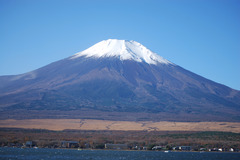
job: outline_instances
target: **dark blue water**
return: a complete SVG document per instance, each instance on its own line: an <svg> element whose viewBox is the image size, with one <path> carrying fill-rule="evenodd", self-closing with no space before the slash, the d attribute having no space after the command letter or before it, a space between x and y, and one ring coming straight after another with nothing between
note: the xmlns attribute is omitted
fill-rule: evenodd
<svg viewBox="0 0 240 160"><path fill-rule="evenodd" d="M83 160L240 160L240 153L232 153L206 152L202 153L196 152L171 152L167 153L154 151L120 151L98 150L86 150L80 151L76 150L56 149L31 149L9 148L0 148L0 160L78 160L76 159Z"/></svg>

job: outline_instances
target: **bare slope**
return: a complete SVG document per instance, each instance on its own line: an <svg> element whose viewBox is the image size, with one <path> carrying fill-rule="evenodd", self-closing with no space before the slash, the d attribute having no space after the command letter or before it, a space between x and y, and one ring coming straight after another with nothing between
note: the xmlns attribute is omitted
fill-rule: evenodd
<svg viewBox="0 0 240 160"><path fill-rule="evenodd" d="M142 45L134 41L112 40L108 40L99 43L82 52L76 54L70 57L53 63L34 71L25 74L13 76L0 76L0 115L1 119L5 119L12 118L17 119L40 118L77 118L75 119L89 118L122 121L128 120L145 121L161 121L159 120L175 121L240 121L240 92L223 85L216 83L182 68L166 60L152 52Z"/></svg>
<svg viewBox="0 0 240 160"><path fill-rule="evenodd" d="M228 122L169 122L165 121L159 122L144 121L140 122L126 121L111 121L101 120L79 119L37 119L17 120L10 119L6 120L0 120L0 127L9 128L16 128L37 129L60 130L72 129L77 130L111 130L134 131L144 131L142 130L149 131L218 131L231 132L240 133L240 123Z"/></svg>

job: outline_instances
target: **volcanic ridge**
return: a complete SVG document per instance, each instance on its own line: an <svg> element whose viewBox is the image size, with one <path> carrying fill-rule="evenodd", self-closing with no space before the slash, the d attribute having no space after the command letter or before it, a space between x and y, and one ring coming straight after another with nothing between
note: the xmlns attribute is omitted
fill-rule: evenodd
<svg viewBox="0 0 240 160"><path fill-rule="evenodd" d="M240 121L240 91L235 90L221 84L214 82L189 71L165 59L147 48L138 42L124 40L111 39L102 41L83 51L62 60L55 62L31 72L19 75L4 76L0 76L0 115L2 119L15 118L13 119L48 118L91 119L131 121L201 121Z"/></svg>

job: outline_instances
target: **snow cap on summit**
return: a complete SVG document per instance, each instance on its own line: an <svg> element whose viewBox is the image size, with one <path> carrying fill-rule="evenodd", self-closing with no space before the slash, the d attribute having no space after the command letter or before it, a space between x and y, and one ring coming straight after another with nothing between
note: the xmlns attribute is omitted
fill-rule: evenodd
<svg viewBox="0 0 240 160"><path fill-rule="evenodd" d="M139 62L145 62L149 64L154 64L161 63L168 64L172 64L172 63L155 53L151 51L141 44L135 41L120 40L114 39L107 39L109 40L104 40L81 52L77 53L70 58L73 59L84 56L89 57L94 57L98 58L102 57L117 57L121 59L119 60L133 60Z"/></svg>

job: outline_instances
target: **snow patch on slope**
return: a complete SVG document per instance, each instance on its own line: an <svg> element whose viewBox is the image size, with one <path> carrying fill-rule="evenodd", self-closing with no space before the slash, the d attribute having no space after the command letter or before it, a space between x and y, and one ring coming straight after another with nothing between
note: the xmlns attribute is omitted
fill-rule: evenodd
<svg viewBox="0 0 240 160"><path fill-rule="evenodd" d="M79 57L85 56L86 57L94 57L98 58L103 57L117 57L121 59L119 60L133 60L139 62L145 62L149 64L154 64L156 65L157 63L172 64L172 63L155 53L151 51L141 44L135 41L120 40L114 39L109 39L100 42L85 50L81 52L77 53L71 57L69 58L71 59L75 59Z"/></svg>

